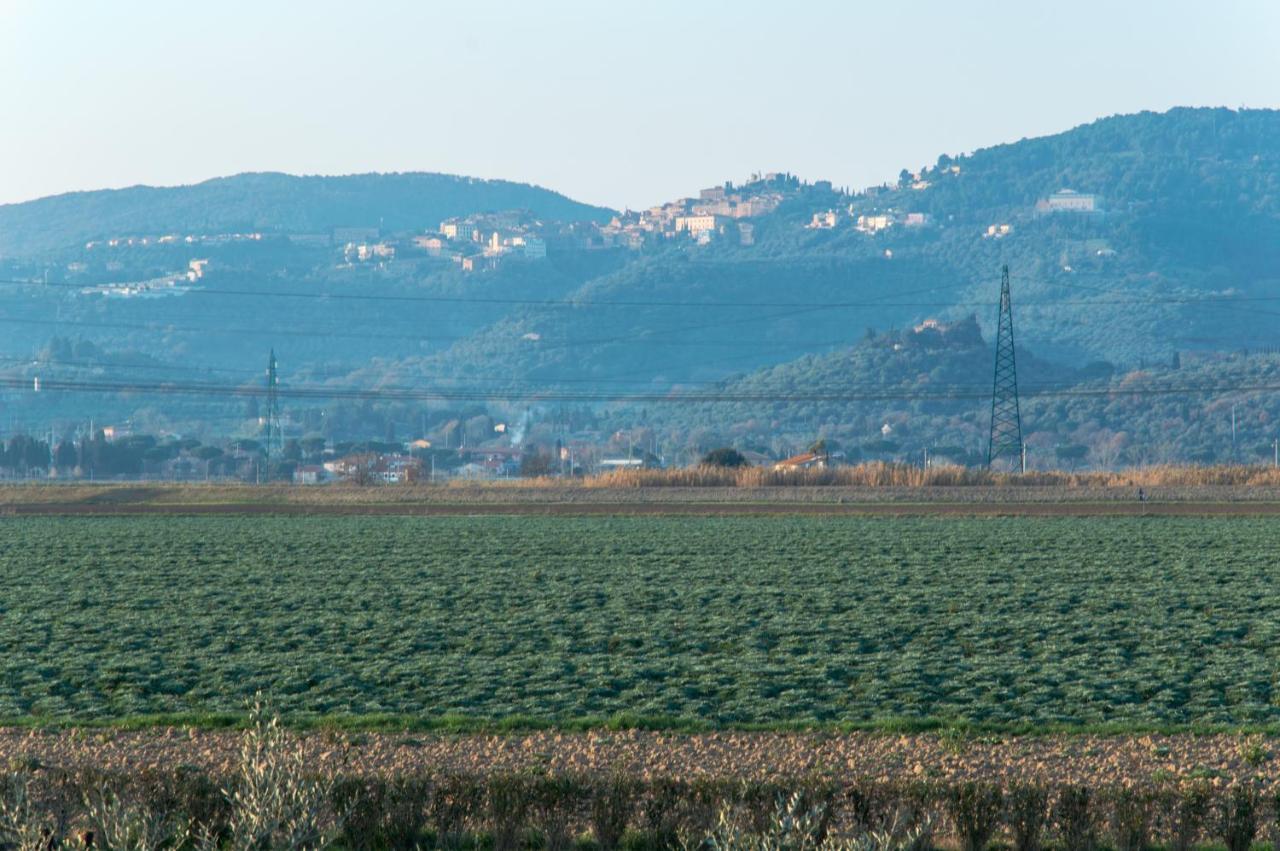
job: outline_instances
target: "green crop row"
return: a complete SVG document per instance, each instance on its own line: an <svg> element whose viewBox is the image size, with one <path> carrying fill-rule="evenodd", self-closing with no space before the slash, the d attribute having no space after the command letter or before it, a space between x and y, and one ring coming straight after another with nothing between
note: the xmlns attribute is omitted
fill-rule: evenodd
<svg viewBox="0 0 1280 851"><path fill-rule="evenodd" d="M342 718L431 726L580 725L587 719L652 719L676 727L963 725L1016 728L1270 727L1280 721L1280 564L1273 555L1280 521L1264 519L1130 518L949 518L143 517L0 519L0 718L44 723L167 716L222 721L259 690L270 694L283 715L300 720Z"/></svg>

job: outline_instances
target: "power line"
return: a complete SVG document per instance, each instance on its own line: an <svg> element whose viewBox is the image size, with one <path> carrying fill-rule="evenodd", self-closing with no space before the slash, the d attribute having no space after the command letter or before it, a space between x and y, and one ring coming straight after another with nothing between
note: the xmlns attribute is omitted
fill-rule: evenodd
<svg viewBox="0 0 1280 851"><path fill-rule="evenodd" d="M707 403L761 403L895 401L966 401L990 398L990 392L956 385L933 392L891 387L861 392L821 393L751 393L747 392L657 393L550 392L538 390L511 391L488 388L370 388L320 386L280 386L278 398L374 401L504 401L607 402L700 404ZM253 385L227 385L184 382L139 382L93 381L40 378L39 392L91 392L166 395L204 395L216 397L265 397L267 388ZM1121 386L1058 388L1049 387L1025 389L1021 396L1044 398L1103 398L1272 392L1280 390L1280 383L1269 383L1166 386ZM0 387L31 390L34 384L27 378L0 377Z"/></svg>
<svg viewBox="0 0 1280 851"><path fill-rule="evenodd" d="M253 290L218 288L183 288L180 292L185 295L305 299L321 301L359 301L417 303L439 303L578 308L605 307L710 309L793 308L919 307L926 308L954 307L989 308L989 302L884 302L876 300L813 302L785 301L743 301L619 300L580 298L554 299L528 299L501 297L314 292L279 290ZM1165 305L1270 302L1280 301L1280 296L1203 295L1112 298L1108 300L1049 300L1020 302L1024 307L1153 304ZM17 279L0 279L0 286L13 286L82 291L96 287L123 285L133 282L78 284ZM1021 283L1032 283L1047 287L1060 287L1114 296L1115 289L1098 288L1058 281L1026 281ZM897 294L903 296L946 289L958 289L972 286L971 281L957 284Z"/></svg>

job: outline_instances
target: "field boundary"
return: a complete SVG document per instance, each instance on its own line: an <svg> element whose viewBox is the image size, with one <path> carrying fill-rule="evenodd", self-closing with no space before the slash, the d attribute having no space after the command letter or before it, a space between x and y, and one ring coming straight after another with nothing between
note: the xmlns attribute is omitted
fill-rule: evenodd
<svg viewBox="0 0 1280 851"><path fill-rule="evenodd" d="M997 517L1253 517L1280 516L1280 501L1062 501L930 501L908 502L889 501L829 502L767 501L601 501L480 502L464 501L314 503L298 502L142 502L80 501L14 503L0 505L0 518L51 516L119 517L138 516L399 516L429 517L486 516L563 516L567 517L618 516L753 516L907 517L914 516Z"/></svg>

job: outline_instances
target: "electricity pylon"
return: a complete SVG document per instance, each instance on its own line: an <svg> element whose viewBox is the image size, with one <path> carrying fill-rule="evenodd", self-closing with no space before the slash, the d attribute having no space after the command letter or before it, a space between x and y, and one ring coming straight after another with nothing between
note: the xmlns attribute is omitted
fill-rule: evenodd
<svg viewBox="0 0 1280 851"><path fill-rule="evenodd" d="M270 353L267 374L265 432L265 455L266 469L263 481L269 481L272 457L281 455L282 433L278 393L278 374L276 357L273 348Z"/></svg>
<svg viewBox="0 0 1280 851"><path fill-rule="evenodd" d="M1010 456L1014 467L1025 472L1025 455L1022 434L1017 382L1013 326L1008 265L1002 267L1002 277L996 346L991 419L988 454L988 469L1002 456Z"/></svg>

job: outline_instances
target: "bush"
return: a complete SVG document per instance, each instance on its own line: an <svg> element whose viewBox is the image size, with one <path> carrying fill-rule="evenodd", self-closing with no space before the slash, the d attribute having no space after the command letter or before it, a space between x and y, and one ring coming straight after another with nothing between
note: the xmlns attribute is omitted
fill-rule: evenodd
<svg viewBox="0 0 1280 851"><path fill-rule="evenodd" d="M1045 827L1049 817L1049 793L1044 787L1030 784L1019 784L1010 789L1007 799L1007 813L1006 818L1012 834L1014 851L1040 851Z"/></svg>
<svg viewBox="0 0 1280 851"><path fill-rule="evenodd" d="M1121 788L1112 795L1110 816L1111 832L1116 851L1143 851L1150 843L1153 800L1149 794L1130 788Z"/></svg>
<svg viewBox="0 0 1280 851"><path fill-rule="evenodd" d="M1258 824L1259 794L1254 786L1246 784L1240 784L1231 788L1219 802L1217 817L1216 831L1229 851L1248 851L1257 833Z"/></svg>
<svg viewBox="0 0 1280 851"><path fill-rule="evenodd" d="M1203 832L1210 809L1211 797L1205 786L1195 786L1189 788L1175 791L1166 795L1165 817L1166 823L1162 832L1167 839L1169 851L1191 851Z"/></svg>
<svg viewBox="0 0 1280 851"><path fill-rule="evenodd" d="M352 851L369 851L386 848L390 851L408 851L419 846L425 826L425 814L429 791L428 782L418 776L388 780L383 778L347 779L338 782L334 788L335 811L345 814L340 845Z"/></svg>
<svg viewBox="0 0 1280 851"><path fill-rule="evenodd" d="M723 447L712 450L705 455L701 461L702 465L711 467L736 469L750 466L745 457L735 449L727 447Z"/></svg>
<svg viewBox="0 0 1280 851"><path fill-rule="evenodd" d="M659 778L649 784L641 805L641 811L644 829L648 840L655 848L675 847L681 825L681 810L685 801L690 798L692 792L689 783L669 778Z"/></svg>
<svg viewBox="0 0 1280 851"><path fill-rule="evenodd" d="M323 848L331 844L339 832L340 820L327 806L332 799L333 779L314 778L308 773L301 747L293 745L275 717L269 717L259 698L251 708L249 729L242 742L239 771L233 783L224 793L232 805L227 828L229 845L235 849L277 849L281 851Z"/></svg>
<svg viewBox="0 0 1280 851"><path fill-rule="evenodd" d="M999 827L1003 808L1003 793L999 786L987 783L965 782L952 787L947 795L947 810L965 851L983 851Z"/></svg>
<svg viewBox="0 0 1280 851"><path fill-rule="evenodd" d="M1094 851L1097 847L1096 826L1093 803L1093 796L1089 788L1081 786L1063 786L1058 793L1054 813L1055 821L1058 833L1064 845L1073 851Z"/></svg>
<svg viewBox="0 0 1280 851"><path fill-rule="evenodd" d="M603 851L612 851L617 848L630 823L636 801L637 783L622 774L614 774L597 782L592 794L590 819L595 838Z"/></svg>
<svg viewBox="0 0 1280 851"><path fill-rule="evenodd" d="M493 851L517 851L527 827L531 798L531 784L524 778L518 775L495 775L488 780L487 793L493 838Z"/></svg>
<svg viewBox="0 0 1280 851"><path fill-rule="evenodd" d="M428 822L435 832L436 847L446 849L460 848L465 841L468 822L478 809L483 798L484 789L481 783L473 777L462 775L446 775L436 779L433 785L428 812Z"/></svg>
<svg viewBox="0 0 1280 851"><path fill-rule="evenodd" d="M567 851L572 844L571 827L574 818L585 795L584 785L578 778L566 776L540 778L532 785L531 796L535 827L542 833L544 851Z"/></svg>

